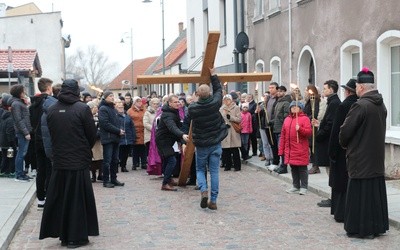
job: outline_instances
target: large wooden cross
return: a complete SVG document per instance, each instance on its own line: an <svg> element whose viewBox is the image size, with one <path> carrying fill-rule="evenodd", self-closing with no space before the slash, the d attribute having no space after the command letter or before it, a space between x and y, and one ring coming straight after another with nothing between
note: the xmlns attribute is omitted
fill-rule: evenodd
<svg viewBox="0 0 400 250"><path fill-rule="evenodd" d="M189 83L210 84L210 68L214 68L214 64L220 35L220 32L212 31L209 33L204 56L202 68L200 74L190 74L168 75L137 75L137 84L155 84L178 83ZM245 82L268 81L272 80L272 74L268 72L264 72L260 73L217 73L220 82ZM179 178L179 186L185 186L190 171L190 167L193 159L194 151L194 146L192 142L192 133L190 127L189 136L189 141L187 144Z"/></svg>

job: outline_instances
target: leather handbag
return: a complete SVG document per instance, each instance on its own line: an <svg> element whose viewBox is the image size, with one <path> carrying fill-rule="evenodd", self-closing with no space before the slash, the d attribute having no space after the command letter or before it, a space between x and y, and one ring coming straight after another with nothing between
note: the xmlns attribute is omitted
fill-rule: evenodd
<svg viewBox="0 0 400 250"><path fill-rule="evenodd" d="M231 125L237 133L241 133L242 127L240 123L232 122L231 121Z"/></svg>

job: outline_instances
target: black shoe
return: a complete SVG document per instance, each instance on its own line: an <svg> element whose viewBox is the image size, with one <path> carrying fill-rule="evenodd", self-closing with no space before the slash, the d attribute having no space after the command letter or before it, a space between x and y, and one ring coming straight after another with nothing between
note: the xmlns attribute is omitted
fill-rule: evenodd
<svg viewBox="0 0 400 250"><path fill-rule="evenodd" d="M224 171L230 171L232 169L228 168L225 168Z"/></svg>
<svg viewBox="0 0 400 250"><path fill-rule="evenodd" d="M137 166L132 166L132 170L137 170Z"/></svg>
<svg viewBox="0 0 400 250"><path fill-rule="evenodd" d="M85 240L83 241L69 241L67 244L67 248L73 249L71 248L76 248L87 245L89 242L89 240Z"/></svg>
<svg viewBox="0 0 400 250"><path fill-rule="evenodd" d="M117 180L112 181L110 182L115 186L124 186L125 183L120 182Z"/></svg>
<svg viewBox="0 0 400 250"><path fill-rule="evenodd" d="M115 185L113 183L109 182L104 182L103 185L103 187L110 188L114 188Z"/></svg>
<svg viewBox="0 0 400 250"><path fill-rule="evenodd" d="M253 153L252 156L257 156L257 153Z"/></svg>
<svg viewBox="0 0 400 250"><path fill-rule="evenodd" d="M275 171L275 172L279 174L283 174L288 173L287 168L288 167L281 166L273 171Z"/></svg>
<svg viewBox="0 0 400 250"><path fill-rule="evenodd" d="M316 204L320 207L331 207L331 200L329 199L325 200L323 200L320 202Z"/></svg>
<svg viewBox="0 0 400 250"><path fill-rule="evenodd" d="M245 161L249 159L253 157L251 156L247 156L242 159Z"/></svg>
<svg viewBox="0 0 400 250"><path fill-rule="evenodd" d="M127 167L121 167L121 172L130 172L125 168Z"/></svg>
<svg viewBox="0 0 400 250"><path fill-rule="evenodd" d="M100 174L97 178L97 180L102 181L103 180L103 176L101 175Z"/></svg>
<svg viewBox="0 0 400 250"><path fill-rule="evenodd" d="M147 164L143 165L141 165L141 169L147 169Z"/></svg>
<svg viewBox="0 0 400 250"><path fill-rule="evenodd" d="M96 182L96 178L94 177L91 178L92 183Z"/></svg>

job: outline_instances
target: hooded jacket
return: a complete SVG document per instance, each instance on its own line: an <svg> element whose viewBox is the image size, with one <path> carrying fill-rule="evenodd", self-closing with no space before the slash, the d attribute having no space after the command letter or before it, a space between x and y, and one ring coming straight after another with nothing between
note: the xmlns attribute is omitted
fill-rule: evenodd
<svg viewBox="0 0 400 250"><path fill-rule="evenodd" d="M16 147L16 140L14 124L13 120L11 116L11 112L5 110L1 116L0 127L0 147L4 149L10 147Z"/></svg>
<svg viewBox="0 0 400 250"><path fill-rule="evenodd" d="M278 155L284 155L284 163L296 166L307 166L309 163L309 138L312 134L311 123L307 115L302 112L299 112L297 119L295 114L293 113L286 117L284 121L281 133ZM296 133L296 123L298 122L300 129ZM298 135L298 142L297 139L297 133Z"/></svg>
<svg viewBox="0 0 400 250"><path fill-rule="evenodd" d="M364 94L357 102L353 104L340 130L339 138L341 146L346 149L347 163L349 178L362 179L384 176L385 166L385 144L386 124L387 110L383 102L382 95L375 89Z"/></svg>
<svg viewBox="0 0 400 250"><path fill-rule="evenodd" d="M79 98L79 90L77 94L69 91L66 91L62 88L56 103L49 108L47 118L47 122L50 133L53 150L54 169L79 170L89 168L92 158L92 153L91 149L96 141L96 133L97 131L90 108L86 104L81 102Z"/></svg>

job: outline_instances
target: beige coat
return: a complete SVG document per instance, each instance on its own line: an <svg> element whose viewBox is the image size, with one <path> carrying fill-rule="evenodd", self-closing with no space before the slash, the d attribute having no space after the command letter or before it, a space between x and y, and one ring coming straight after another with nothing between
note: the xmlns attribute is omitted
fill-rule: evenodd
<svg viewBox="0 0 400 250"><path fill-rule="evenodd" d="M144 132L144 143L146 143L150 141L152 125L155 118L156 112L151 106L149 106L146 111L143 118Z"/></svg>
<svg viewBox="0 0 400 250"><path fill-rule="evenodd" d="M231 122L235 122L240 123L241 121L241 114L240 109L233 101L229 107L228 107L224 105L220 108L220 112L225 122L225 123L230 125ZM227 136L221 143L222 148L234 148L241 147L241 140L240 133L237 133L232 126L228 129L228 134ZM227 114L231 115L230 116L230 120L227 119Z"/></svg>
<svg viewBox="0 0 400 250"><path fill-rule="evenodd" d="M96 140L95 144L92 149L92 153L93 155L92 157L92 161L104 160L103 159L103 149L100 139Z"/></svg>

